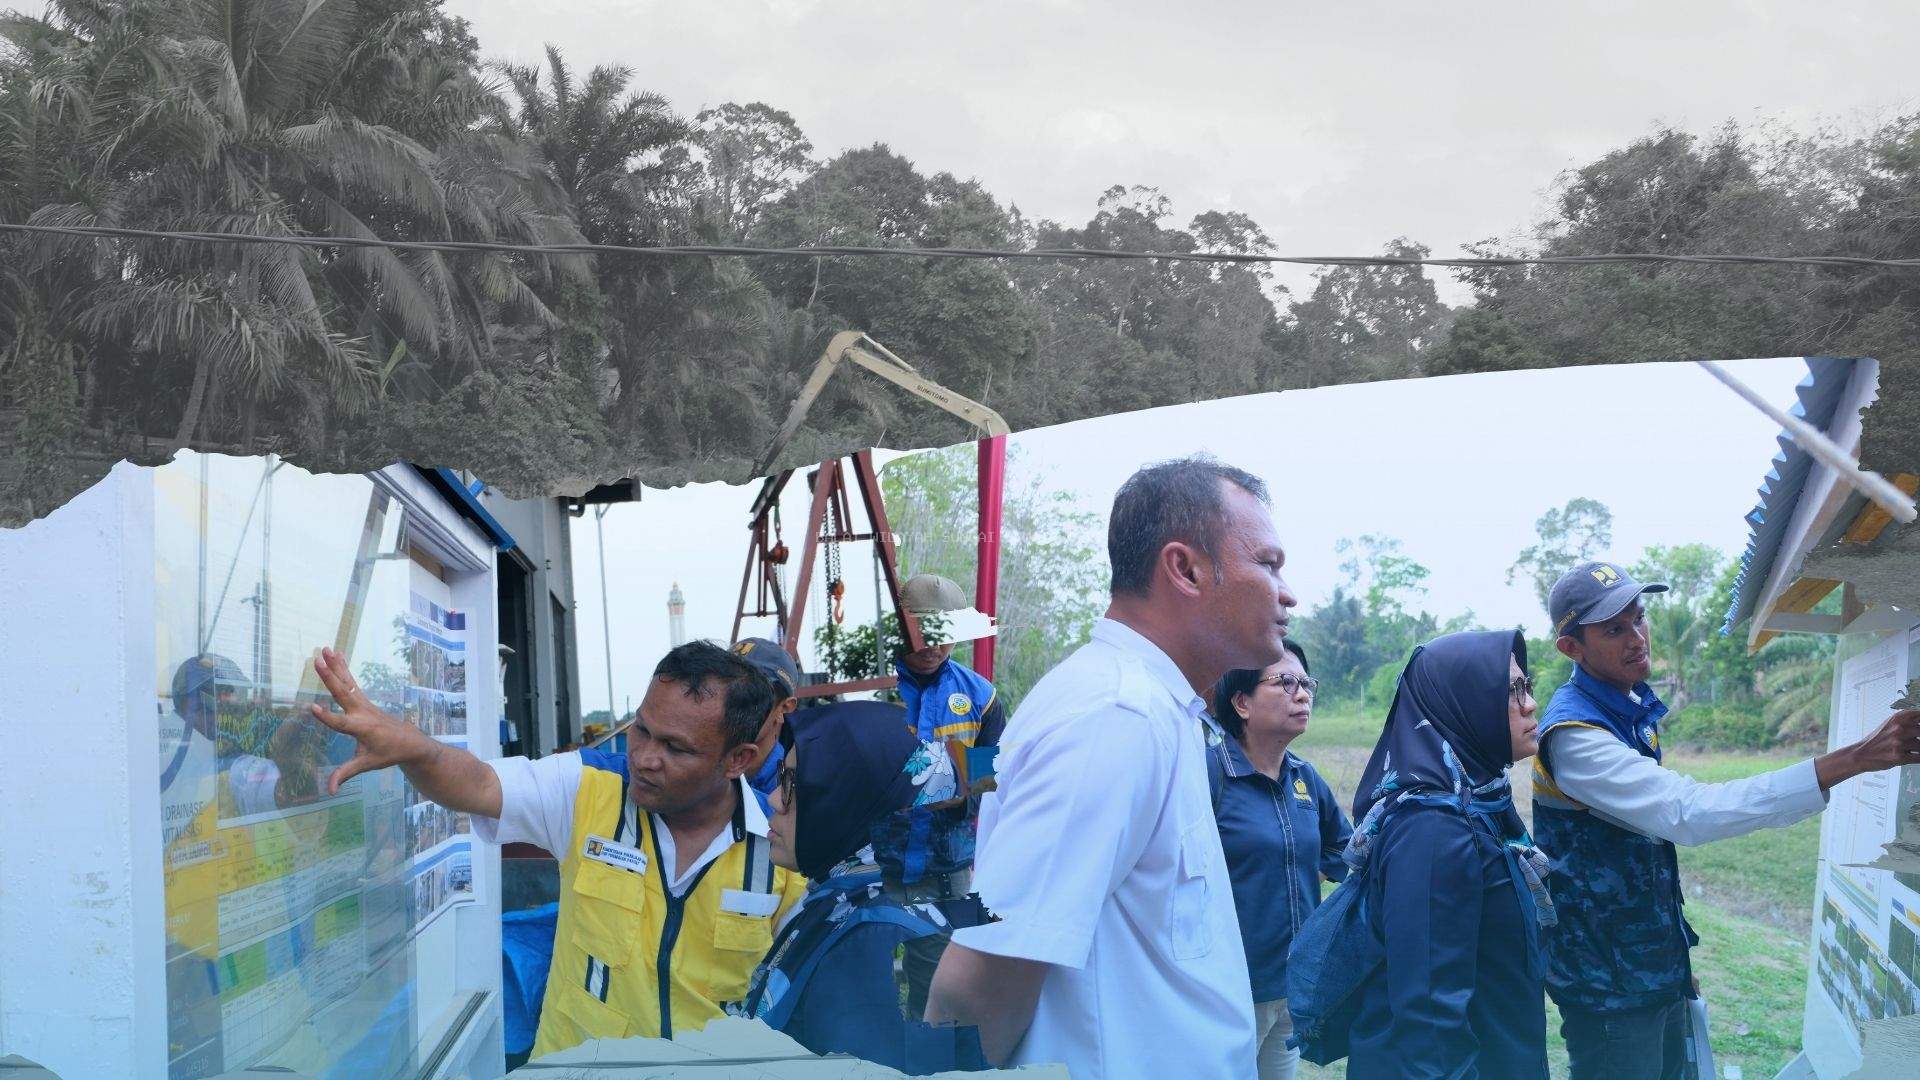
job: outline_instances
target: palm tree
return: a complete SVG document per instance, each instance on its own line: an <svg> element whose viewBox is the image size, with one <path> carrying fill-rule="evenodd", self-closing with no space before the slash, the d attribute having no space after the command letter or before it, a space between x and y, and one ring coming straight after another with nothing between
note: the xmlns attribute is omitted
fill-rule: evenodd
<svg viewBox="0 0 1920 1080"><path fill-rule="evenodd" d="M120 3L56 0L47 19L12 17L0 29L15 50L0 143L9 220L284 236L321 233L365 237L540 241L578 237L566 219L519 186L509 158L465 130L485 105L486 90L454 60L430 55L432 5L402 2L385 10L350 0L130 0ZM96 405L128 411L135 426L152 431L171 416L175 446L216 433L250 438L261 405L280 410L278 425L324 443L331 415L354 412L371 397L375 357L384 362L399 347L443 370L472 369L489 361L493 323L554 318L532 286L569 266L374 248L311 249L269 244L204 245L153 241L8 240L9 275L0 280L0 309L50 342L79 346ZM416 135L362 115L417 127Z"/></svg>
<svg viewBox="0 0 1920 1080"><path fill-rule="evenodd" d="M638 450L672 454L723 449L734 455L751 452L753 439L766 424L764 404L751 389L766 377L768 297L758 278L737 261L696 258L670 260L605 257L596 265L599 292L605 297L605 365L613 380L607 404L611 424ZM502 64L515 107L497 111L490 129L537 154L588 240L598 244L647 246L712 239L711 228L698 217L698 200L684 198L686 145L694 130L657 94L629 91L634 72L621 66L597 66L579 81L558 49L548 46L546 68ZM692 430L727 431L738 444L713 449L697 443Z"/></svg>
<svg viewBox="0 0 1920 1080"><path fill-rule="evenodd" d="M1762 714L1777 740L1791 744L1823 738L1831 704L1834 648L1831 641L1807 635L1784 635L1765 646L1756 658L1762 662L1755 681L1762 700Z"/></svg>

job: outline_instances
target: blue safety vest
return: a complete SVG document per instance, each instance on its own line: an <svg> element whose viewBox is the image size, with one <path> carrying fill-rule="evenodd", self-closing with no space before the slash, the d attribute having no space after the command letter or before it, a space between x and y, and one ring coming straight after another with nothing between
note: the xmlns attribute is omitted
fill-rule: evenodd
<svg viewBox="0 0 1920 1080"><path fill-rule="evenodd" d="M1675 845L1604 821L1558 789L1551 772L1549 732L1564 726L1601 729L1656 763L1662 759L1659 726L1668 709L1644 683L1635 687L1639 703L1576 667L1573 676L1553 697L1539 726L1542 748L1534 763L1533 832L1553 864L1549 882L1559 924L1548 936L1548 993L1561 1008L1605 1013L1649 1008L1691 996L1690 948L1700 940L1685 919Z"/></svg>
<svg viewBox="0 0 1920 1080"><path fill-rule="evenodd" d="M914 807L883 818L873 832L873 848L880 865L910 884L932 874L948 873L972 864L974 841L973 822L966 806L934 811ZM903 665L898 665L899 691L917 739L942 743L955 739L971 747L980 734L983 719L995 698L995 688L988 680L955 661L947 660L928 685L923 687Z"/></svg>

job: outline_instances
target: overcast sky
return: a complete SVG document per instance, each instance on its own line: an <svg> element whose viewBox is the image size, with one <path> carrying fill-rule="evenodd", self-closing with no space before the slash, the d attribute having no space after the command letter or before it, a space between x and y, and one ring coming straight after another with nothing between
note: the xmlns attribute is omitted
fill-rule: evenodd
<svg viewBox="0 0 1920 1080"><path fill-rule="evenodd" d="M1649 132L1661 121L1699 132L1729 120L1775 119L1803 129L1827 119L1858 126L1913 106L1910 43L1920 36L1920 5L1904 3L1668 2L1422 4L1360 0L1340 4L1055 0L923 3L912 0L546 0L449 0L449 10L469 20L486 56L538 62L544 43L558 45L576 66L618 62L634 68L636 86L664 93L685 114L728 101L764 101L792 112L823 157L881 140L923 170L974 178L1030 216L1084 224L1102 190L1114 184L1157 186L1172 198L1179 224L1208 209L1240 209L1261 222L1284 255L1365 255L1403 234L1452 256L1467 242L1512 234L1542 213L1553 177ZM1310 287L1309 269L1280 272L1296 292ZM1457 304L1465 293L1442 275L1442 297Z"/></svg>
<svg viewBox="0 0 1920 1080"><path fill-rule="evenodd" d="M1104 553L1106 514L1118 484L1143 463L1203 450L1260 475L1274 490L1276 527L1288 551L1287 579L1308 610L1339 584L1337 541L1370 533L1392 536L1432 572L1426 608L1444 617L1470 609L1488 626L1524 625L1538 635L1546 622L1529 583L1505 584L1505 573L1544 511L1581 495L1601 500L1614 512L1614 556L1629 561L1650 544L1708 543L1736 556L1747 543L1745 517L1776 451L1777 426L1691 363L1474 375L1266 394L1095 419L1013 435L1010 491L1039 476L1045 488L1073 492L1099 520L1093 546ZM640 697L653 665L668 646L667 594L676 581L686 595L689 636L728 641L748 545L748 510L756 489L712 484L644 493L641 503L615 507L605 520L615 698ZM582 711L604 707L607 687L596 524L590 515L574 524ZM1728 368L1770 400L1789 407L1807 368L1801 359L1730 361ZM848 621L871 619L875 607L870 555L865 545L846 546ZM797 561L808 506L803 483L792 483L781 507ZM745 634L770 633L772 620L749 621ZM970 514L953 527L968 533L976 526Z"/></svg>
<svg viewBox="0 0 1920 1080"><path fill-rule="evenodd" d="M551 42L578 67L620 62L686 114L728 101L764 101L792 112L822 157L882 140L928 173L974 178L1031 217L1083 224L1109 185L1155 185L1172 199L1179 224L1205 209L1239 209L1259 221L1285 255L1365 255L1404 235L1449 256L1475 240L1515 234L1546 212L1555 177L1667 124L1702 133L1728 120L1862 129L1915 107L1908 43L1920 36L1920 4L1750 2L1232 4L1058 0L966 3L740 0L692 2L450 0L490 56L536 63ZM1491 622L1538 622L1528 591L1503 586L1505 569L1544 509L1581 494L1614 507L1618 548L1629 555L1648 542L1708 541L1737 552L1755 489L1774 450L1772 424L1695 369L1642 367L1509 375L1308 391L1097 420L1016 437L1055 485L1079 492L1102 519L1116 483L1141 462L1205 446L1262 474L1294 499L1278 516L1293 557L1292 581L1310 606L1336 581L1334 540L1375 530L1397 536L1436 573L1430 605L1446 613L1470 606ZM648 495L607 518L616 671L616 697L635 694L666 643L665 592L676 578L685 586L694 635L726 636L745 554L748 491L709 486ZM577 530L583 708L606 699L593 520ZM1547 453L1579 428L1640 434L1586 460ZM1789 401L1802 363L1742 364L1740 370L1774 400ZM871 588L851 573L849 606L871 611ZM1280 281L1305 292L1310 270L1280 270ZM1442 298L1459 304L1466 294L1440 274ZM805 512L796 492L788 521Z"/></svg>

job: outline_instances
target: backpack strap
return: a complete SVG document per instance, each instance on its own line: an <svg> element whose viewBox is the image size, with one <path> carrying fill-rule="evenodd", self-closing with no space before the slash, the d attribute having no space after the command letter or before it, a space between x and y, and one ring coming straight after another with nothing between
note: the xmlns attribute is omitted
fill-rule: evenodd
<svg viewBox="0 0 1920 1080"><path fill-rule="evenodd" d="M875 923L897 926L907 931L915 939L938 933L938 927L892 902L856 908L845 921L830 932L801 963L789 980L787 988L779 1000L773 1003L762 1019L775 1030L783 1030L819 963L838 943L844 936L858 926Z"/></svg>

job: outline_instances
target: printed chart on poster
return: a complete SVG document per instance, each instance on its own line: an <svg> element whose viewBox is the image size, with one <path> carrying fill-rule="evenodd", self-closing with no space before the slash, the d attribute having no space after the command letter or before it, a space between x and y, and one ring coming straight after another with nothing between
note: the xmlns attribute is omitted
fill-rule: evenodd
<svg viewBox="0 0 1920 1080"><path fill-rule="evenodd" d="M1854 1052L1862 1051L1861 1024L1915 1013L1920 1007L1920 766L1855 777L1833 789L1823 823L1820 897L1814 959L1814 986L1847 1021ZM1829 743L1836 747L1859 740L1881 725L1905 690L1910 672L1920 672L1920 628L1885 637L1839 666Z"/></svg>
<svg viewBox="0 0 1920 1080"><path fill-rule="evenodd" d="M468 743L466 616L445 606L451 597L447 584L418 562L414 566L409 610L405 623L409 677L405 709L408 720L439 741L465 749ZM409 875L411 924L415 934L454 905L474 901L471 828L468 816L435 805L407 785L405 814L411 863Z"/></svg>

